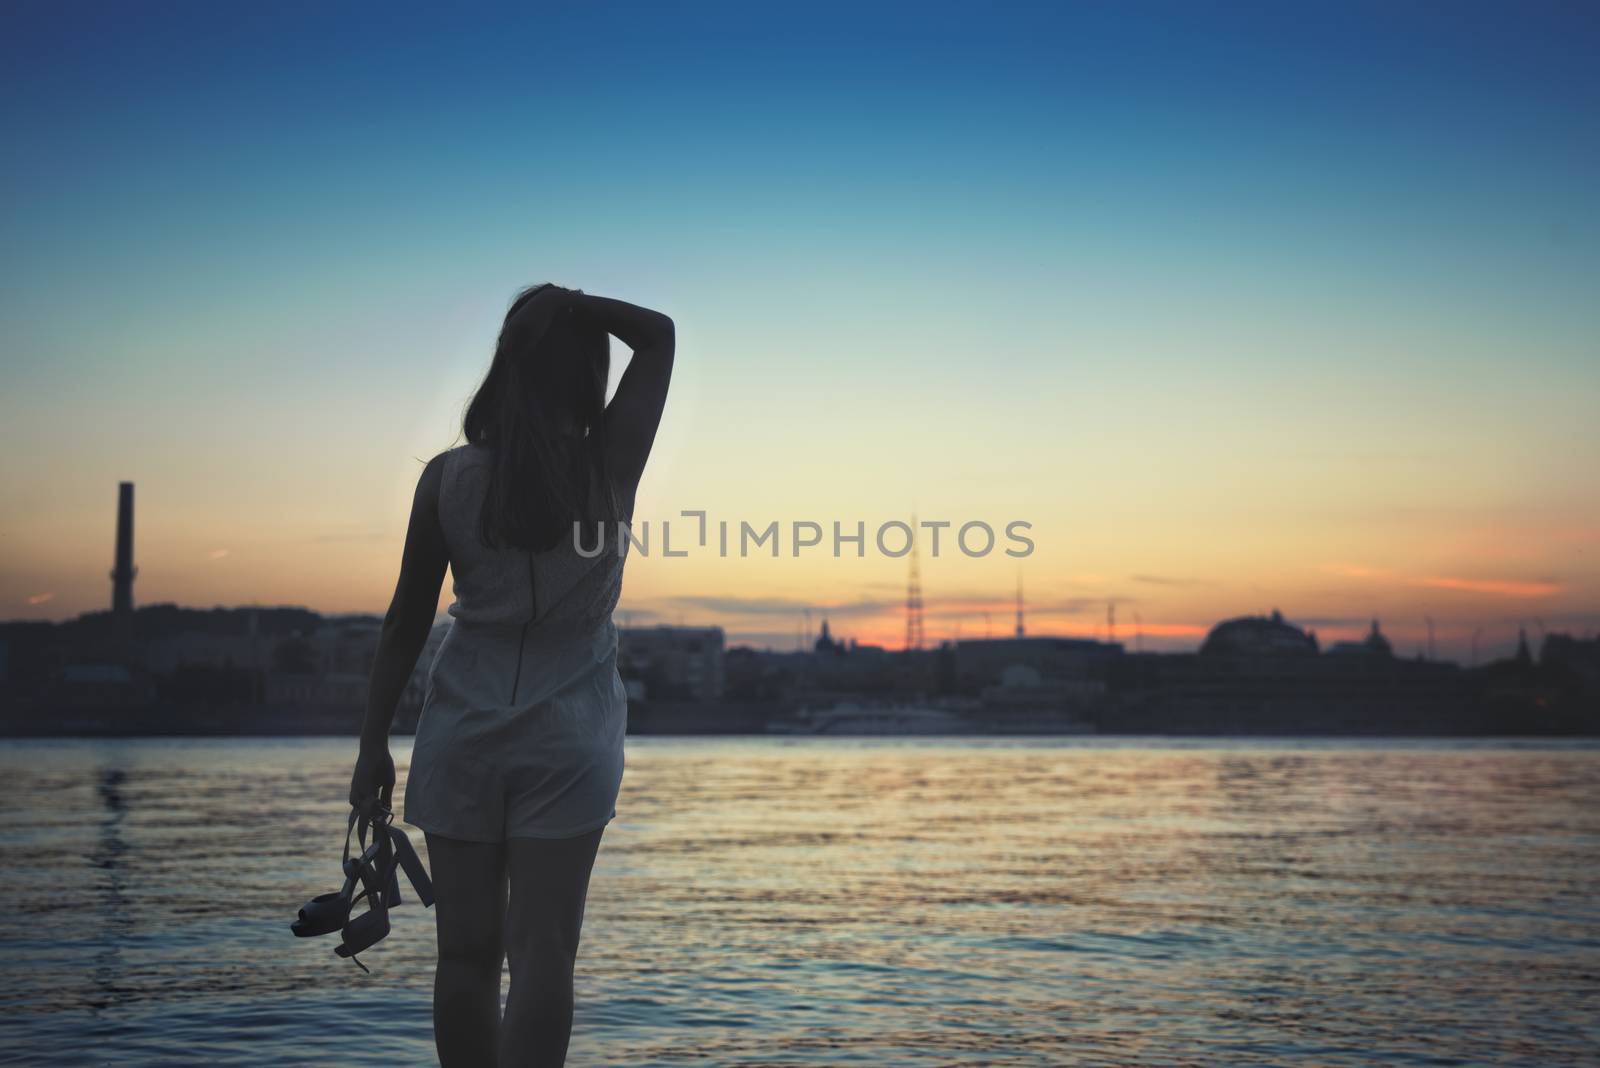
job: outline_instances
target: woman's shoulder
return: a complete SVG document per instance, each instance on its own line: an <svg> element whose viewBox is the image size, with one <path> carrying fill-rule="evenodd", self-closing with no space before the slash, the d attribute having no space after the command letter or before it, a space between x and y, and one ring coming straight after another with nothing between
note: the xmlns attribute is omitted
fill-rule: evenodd
<svg viewBox="0 0 1600 1068"><path fill-rule="evenodd" d="M488 446L478 443L469 442L451 447L440 454L441 462L462 463L478 463L488 461L493 455Z"/></svg>
<svg viewBox="0 0 1600 1068"><path fill-rule="evenodd" d="M481 479L482 460L486 454L482 447L469 443L450 447L436 454L428 463L423 478L430 480L446 494L460 493L456 486L464 479Z"/></svg>

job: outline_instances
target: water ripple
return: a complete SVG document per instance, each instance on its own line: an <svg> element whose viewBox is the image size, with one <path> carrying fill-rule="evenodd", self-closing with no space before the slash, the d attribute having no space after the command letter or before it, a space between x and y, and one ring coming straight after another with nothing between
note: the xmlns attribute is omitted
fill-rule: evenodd
<svg viewBox="0 0 1600 1068"><path fill-rule="evenodd" d="M630 739L627 777L594 874L580 959L573 1065L903 1065L1594 1064L1600 961L1600 748L1590 743L1034 740ZM13 741L0 748L0 938L0 1063L93 1064L431 1064L432 916L407 896L366 975L332 954L333 939L294 940L287 928L301 902L335 884L353 743L345 739Z"/></svg>

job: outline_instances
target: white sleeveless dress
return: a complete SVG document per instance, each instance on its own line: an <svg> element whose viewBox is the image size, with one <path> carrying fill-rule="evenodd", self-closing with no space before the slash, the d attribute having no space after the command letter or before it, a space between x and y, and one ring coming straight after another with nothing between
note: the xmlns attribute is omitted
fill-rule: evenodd
<svg viewBox="0 0 1600 1068"><path fill-rule="evenodd" d="M402 820L431 833L469 841L496 842L512 837L563 838L595 830L613 819L623 773L627 701L617 668L617 632L611 616L619 598L628 542L612 521L604 525L604 547L592 560L577 551L569 534L549 552L536 553L487 547L478 536L478 515L490 472L488 448L468 444L445 453L438 512L449 554L455 599L447 610L453 619L430 667L402 804ZM583 536L592 545L592 527Z"/></svg>

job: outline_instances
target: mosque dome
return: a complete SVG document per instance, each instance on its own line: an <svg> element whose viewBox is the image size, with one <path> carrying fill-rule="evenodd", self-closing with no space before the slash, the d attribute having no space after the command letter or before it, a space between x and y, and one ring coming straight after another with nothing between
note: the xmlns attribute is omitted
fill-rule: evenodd
<svg viewBox="0 0 1600 1068"><path fill-rule="evenodd" d="M1276 608L1269 617L1247 616L1223 621L1212 628L1200 649L1202 655L1262 656L1313 655L1319 651L1315 636L1287 622Z"/></svg>

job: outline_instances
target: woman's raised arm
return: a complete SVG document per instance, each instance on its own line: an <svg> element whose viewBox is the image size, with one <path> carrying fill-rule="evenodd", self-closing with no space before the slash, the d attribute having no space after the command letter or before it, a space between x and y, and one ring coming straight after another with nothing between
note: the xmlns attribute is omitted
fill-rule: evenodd
<svg viewBox="0 0 1600 1068"><path fill-rule="evenodd" d="M637 484L649 455L666 401L675 352L675 329L673 321L665 314L615 299L580 293L576 299L578 311L624 342L634 354L605 413L608 463L618 481L631 490Z"/></svg>

